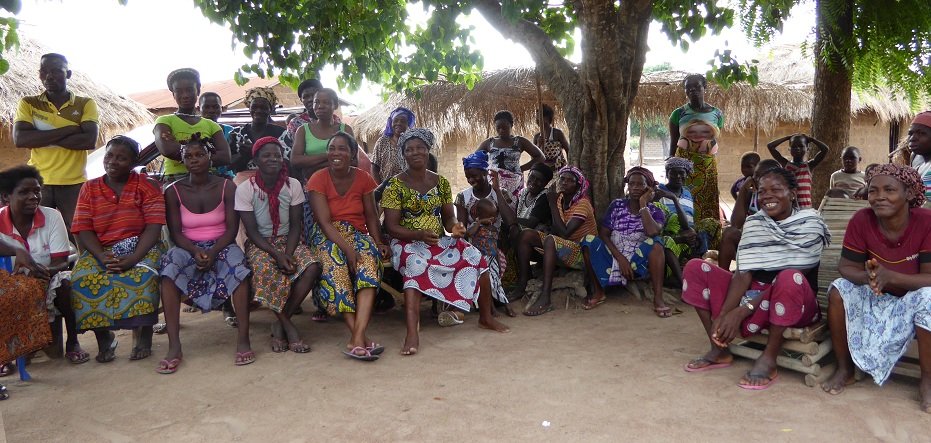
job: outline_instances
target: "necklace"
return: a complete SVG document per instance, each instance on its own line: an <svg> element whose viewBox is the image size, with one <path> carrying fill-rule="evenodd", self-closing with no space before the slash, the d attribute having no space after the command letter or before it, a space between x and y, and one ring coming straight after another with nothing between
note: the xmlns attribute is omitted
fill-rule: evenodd
<svg viewBox="0 0 931 443"><path fill-rule="evenodd" d="M180 117L200 117L199 115L193 114L181 113L183 112L178 111L173 114Z"/></svg>

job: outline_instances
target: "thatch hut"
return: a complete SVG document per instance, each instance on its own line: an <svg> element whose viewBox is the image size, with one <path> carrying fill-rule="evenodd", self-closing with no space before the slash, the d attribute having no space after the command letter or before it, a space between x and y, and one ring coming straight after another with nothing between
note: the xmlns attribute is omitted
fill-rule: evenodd
<svg viewBox="0 0 931 443"><path fill-rule="evenodd" d="M534 69L518 68L486 73L470 92L466 86L439 82L422 87L416 94L393 94L387 101L360 114L352 125L360 138L372 145L382 129L391 110L398 106L408 107L416 113L419 125L436 130L443 154L439 156L441 173L454 178L461 177L459 159L475 148L481 140L493 135L492 115L498 110L509 109L515 116L515 133L528 136L538 131L534 115L540 101L554 106L556 100L543 83L537 86ZM797 132L809 132L813 93L814 66L810 57L806 57L798 46L776 46L760 55L760 83L756 86L737 84L726 90L714 84L707 86L706 99L725 113L725 127L720 139L719 168L722 187L736 180L739 173L739 157L742 152L756 150L767 156L765 143L776 137ZM898 129L914 114L908 100L883 92L853 94L850 143L864 150L864 163L879 162L890 152L889 148L899 137ZM679 71L666 71L643 75L630 118L643 122L667 119L672 110L686 102L681 82L687 73ZM643 139L640 146L647 157L661 158L663 141ZM462 179L454 181L455 185L466 186ZM556 126L565 128L565 121L559 121ZM630 140L640 135L632 134Z"/></svg>
<svg viewBox="0 0 931 443"><path fill-rule="evenodd" d="M0 134L0 168L25 163L29 155L29 150L15 148L12 141L12 128L19 100L24 96L37 94L45 90L38 77L40 56L48 51L33 40L23 38L19 49L3 54L10 60L10 70L5 74L0 76L0 100L5 111L0 112L0 123L4 127ZM153 122L155 118L141 104L119 95L107 87L94 81L86 75L75 69L68 84L70 90L78 95L92 97L98 105L100 117L99 126L99 145L114 135L128 131L135 127Z"/></svg>

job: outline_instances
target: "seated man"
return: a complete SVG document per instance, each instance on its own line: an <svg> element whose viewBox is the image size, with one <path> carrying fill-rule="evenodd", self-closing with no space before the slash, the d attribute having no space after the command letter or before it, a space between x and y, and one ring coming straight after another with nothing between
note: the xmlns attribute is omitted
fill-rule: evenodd
<svg viewBox="0 0 931 443"><path fill-rule="evenodd" d="M859 149L853 146L849 146L842 151L842 160L843 168L831 174L829 189L826 196L841 198L855 198L855 195L866 185L864 172L857 170L861 161L861 155Z"/></svg>

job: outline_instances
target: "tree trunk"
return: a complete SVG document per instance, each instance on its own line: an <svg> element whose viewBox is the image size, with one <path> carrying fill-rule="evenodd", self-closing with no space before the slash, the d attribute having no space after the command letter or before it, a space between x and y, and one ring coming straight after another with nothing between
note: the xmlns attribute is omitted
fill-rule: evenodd
<svg viewBox="0 0 931 443"><path fill-rule="evenodd" d="M853 0L817 0L816 5L816 40L814 54L815 58L814 99L812 114L812 136L826 144L831 149L826 158L813 172L813 204L818 205L829 185L830 174L841 168L841 152L848 144L851 119L851 95L852 89L851 76L852 66L845 63L839 55L826 48L847 46L840 42L852 35L853 23Z"/></svg>
<svg viewBox="0 0 931 443"><path fill-rule="evenodd" d="M601 214L612 200L623 194L624 156L628 119L639 84L647 48L647 39L653 3L647 0L623 0L619 7L613 1L599 0L580 0L576 2L577 19L585 37L581 46L583 58L577 69L558 53L549 37L538 26L524 20L511 21L501 14L500 3L493 0L480 0L475 3L477 8L488 21L505 36L523 45L531 54L543 81L562 106L568 126L570 147L569 162L579 167L591 183L591 190L596 213Z"/></svg>

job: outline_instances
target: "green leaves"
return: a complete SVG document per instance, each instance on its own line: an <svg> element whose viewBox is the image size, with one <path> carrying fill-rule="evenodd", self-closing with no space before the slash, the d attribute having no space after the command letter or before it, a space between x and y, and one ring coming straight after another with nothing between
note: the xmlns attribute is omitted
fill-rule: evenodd
<svg viewBox="0 0 931 443"><path fill-rule="evenodd" d="M12 17L0 17L0 40L2 48L2 52L0 52L0 75L4 74L10 69L10 62L1 55L19 46L18 26L19 22L18 20Z"/></svg>
<svg viewBox="0 0 931 443"><path fill-rule="evenodd" d="M758 84L759 78L757 65L759 61L753 60L742 63L732 56L732 52L729 48L724 50L716 50L713 59L708 61L712 68L706 73L706 77L726 89L736 83L743 82L747 82L754 86Z"/></svg>

